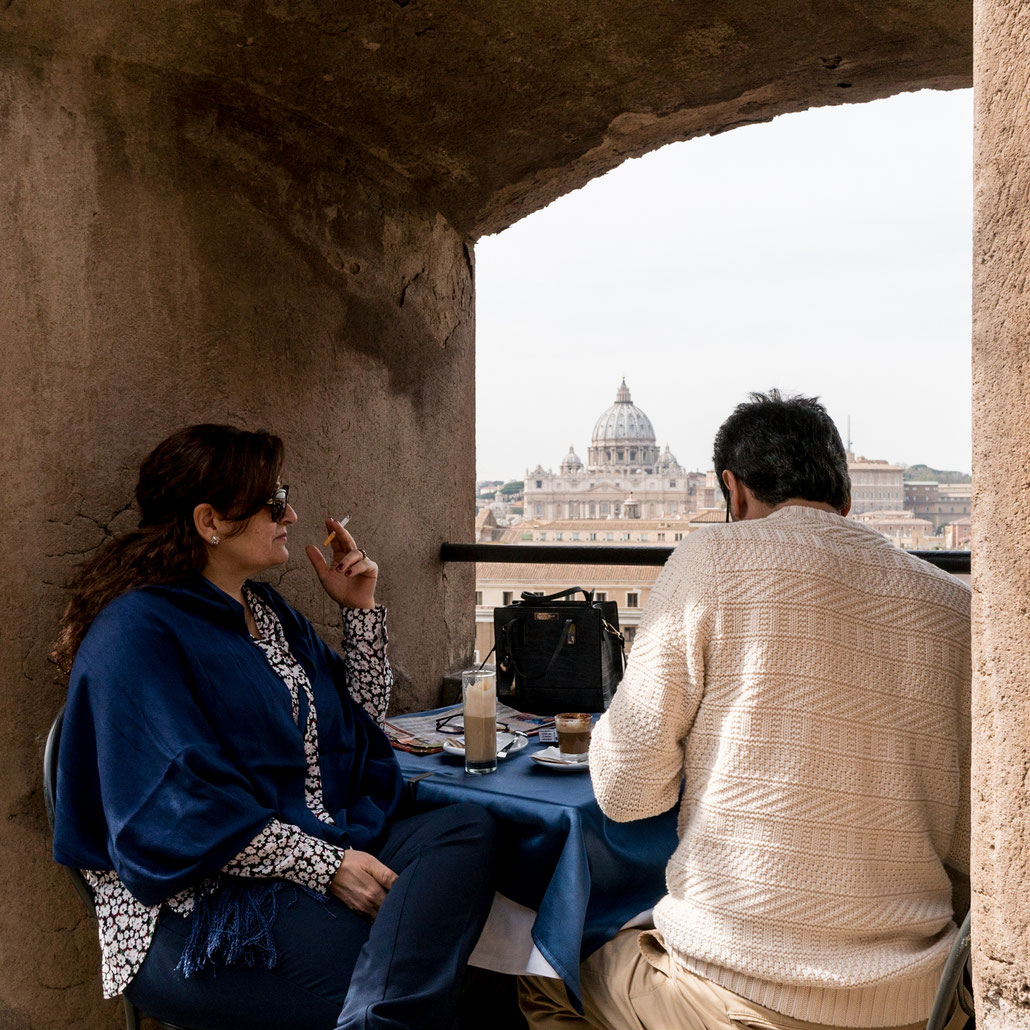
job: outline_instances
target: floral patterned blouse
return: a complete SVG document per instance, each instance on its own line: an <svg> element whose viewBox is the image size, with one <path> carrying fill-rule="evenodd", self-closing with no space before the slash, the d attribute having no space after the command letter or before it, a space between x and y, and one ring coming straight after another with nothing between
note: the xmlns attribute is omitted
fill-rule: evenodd
<svg viewBox="0 0 1030 1030"><path fill-rule="evenodd" d="M113 870L82 871L94 894L102 956L102 985L105 999L121 994L140 968L151 944L162 905L145 906L130 893ZM286 879L325 894L346 850L304 833L297 826L272 819L221 871L234 876ZM301 693L306 699L309 713L304 730L304 748L306 760L305 795L307 808L322 822L333 822L324 806L319 762L316 709L308 676L292 654L276 614L255 594L244 586L244 593L261 637L254 640L290 694L294 721L299 721ZM351 696L380 726L385 718L393 680L387 657L386 609L381 606L371 609L343 609L343 651ZM208 879L196 888L188 888L162 903L180 916L192 912L195 891L211 884Z"/></svg>

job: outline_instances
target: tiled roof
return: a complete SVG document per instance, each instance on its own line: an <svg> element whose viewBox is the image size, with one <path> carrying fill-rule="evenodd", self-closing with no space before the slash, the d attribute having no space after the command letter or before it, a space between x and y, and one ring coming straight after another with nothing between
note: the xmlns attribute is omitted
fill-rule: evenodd
<svg viewBox="0 0 1030 1030"><path fill-rule="evenodd" d="M691 519L685 518L666 517L658 519L574 519L547 521L536 519L525 519L512 528L523 531L566 531L595 532L635 530L688 530Z"/></svg>
<svg viewBox="0 0 1030 1030"><path fill-rule="evenodd" d="M868 459L863 456L847 462L849 470L859 470L864 471L868 470L879 471L904 472L904 467L890 464L885 460Z"/></svg>
<svg viewBox="0 0 1030 1030"><path fill-rule="evenodd" d="M726 518L725 509L713 509L700 512L689 520L691 524L725 523Z"/></svg>
<svg viewBox="0 0 1030 1030"><path fill-rule="evenodd" d="M485 562L476 564L476 582L495 581L513 582L528 586L563 585L581 585L588 589L603 584L652 585L661 571L661 567L624 565L604 566L593 566L553 564Z"/></svg>

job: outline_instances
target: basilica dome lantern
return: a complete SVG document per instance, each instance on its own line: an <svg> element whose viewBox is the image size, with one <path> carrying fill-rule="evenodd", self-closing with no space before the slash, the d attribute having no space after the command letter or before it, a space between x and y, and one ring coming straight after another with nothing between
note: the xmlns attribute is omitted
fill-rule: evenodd
<svg viewBox="0 0 1030 1030"><path fill-rule="evenodd" d="M674 475L679 474L682 470L680 465L667 444L659 459L656 471L660 474L665 475Z"/></svg>
<svg viewBox="0 0 1030 1030"><path fill-rule="evenodd" d="M583 463L574 450L574 446L570 445L569 451L562 461L560 468L561 474L566 475L582 472L584 467Z"/></svg>
<svg viewBox="0 0 1030 1030"><path fill-rule="evenodd" d="M659 456L654 429L648 416L632 402L629 389L624 378L617 392L615 402L600 415L594 427L591 445L588 451L588 467L591 472L629 472L640 469L647 473L654 473Z"/></svg>

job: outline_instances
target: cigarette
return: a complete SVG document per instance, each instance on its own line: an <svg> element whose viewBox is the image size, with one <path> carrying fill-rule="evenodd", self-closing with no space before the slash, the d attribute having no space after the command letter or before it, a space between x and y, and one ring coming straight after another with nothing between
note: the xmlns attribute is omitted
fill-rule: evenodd
<svg viewBox="0 0 1030 1030"><path fill-rule="evenodd" d="M323 548L329 546L332 541L336 536L335 530L328 534L322 545ZM352 516L348 514L344 516L341 520L339 520L341 528L345 528Z"/></svg>

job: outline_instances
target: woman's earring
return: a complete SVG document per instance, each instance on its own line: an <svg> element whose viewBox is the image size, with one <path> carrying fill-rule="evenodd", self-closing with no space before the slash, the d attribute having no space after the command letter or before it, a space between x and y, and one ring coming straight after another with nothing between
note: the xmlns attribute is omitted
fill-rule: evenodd
<svg viewBox="0 0 1030 1030"><path fill-rule="evenodd" d="M212 545L216 545L219 543L219 539L218 535L213 535L211 539L211 541Z"/></svg>

